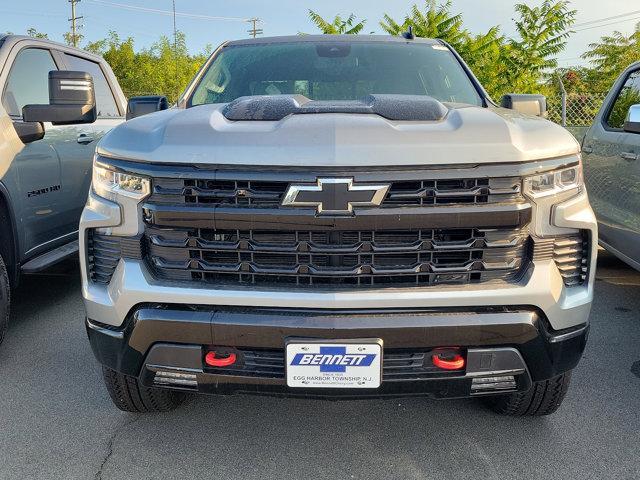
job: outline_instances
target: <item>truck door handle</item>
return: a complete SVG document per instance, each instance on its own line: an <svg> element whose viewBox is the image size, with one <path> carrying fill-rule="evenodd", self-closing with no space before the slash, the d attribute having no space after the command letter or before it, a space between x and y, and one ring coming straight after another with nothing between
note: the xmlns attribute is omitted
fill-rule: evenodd
<svg viewBox="0 0 640 480"><path fill-rule="evenodd" d="M77 143L81 144L86 145L94 141L94 139L92 136L85 134L79 134L77 138Z"/></svg>
<svg viewBox="0 0 640 480"><path fill-rule="evenodd" d="M582 148L582 152L588 154L593 153L593 147L589 146L585 146Z"/></svg>
<svg viewBox="0 0 640 480"><path fill-rule="evenodd" d="M638 154L637 154L630 152L624 152L620 154L621 158L622 158L629 161L634 161L638 159Z"/></svg>

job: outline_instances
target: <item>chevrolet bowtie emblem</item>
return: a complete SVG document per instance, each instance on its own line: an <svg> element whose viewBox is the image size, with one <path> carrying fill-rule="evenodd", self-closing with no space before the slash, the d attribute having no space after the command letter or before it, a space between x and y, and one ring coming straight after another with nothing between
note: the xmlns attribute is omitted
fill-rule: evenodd
<svg viewBox="0 0 640 480"><path fill-rule="evenodd" d="M327 215L347 215L353 213L353 207L366 207L379 206L388 192L390 185L354 184L353 178L317 178L317 184L306 184L290 185L282 202L282 206L301 207L315 207L318 214Z"/></svg>

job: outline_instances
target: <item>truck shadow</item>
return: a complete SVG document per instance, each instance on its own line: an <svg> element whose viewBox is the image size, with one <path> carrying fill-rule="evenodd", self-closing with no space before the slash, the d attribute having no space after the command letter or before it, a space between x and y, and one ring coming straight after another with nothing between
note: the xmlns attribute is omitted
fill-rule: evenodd
<svg viewBox="0 0 640 480"><path fill-rule="evenodd" d="M10 326L28 322L46 314L47 308L63 300L67 300L75 295L80 301L80 279L79 266L76 259L71 259L57 265L43 274L26 275L22 277L19 286L12 291Z"/></svg>
<svg viewBox="0 0 640 480"><path fill-rule="evenodd" d="M629 266L612 254L604 250L600 250L598 254L598 265L596 273L596 280L613 285L624 286L640 286L640 272Z"/></svg>

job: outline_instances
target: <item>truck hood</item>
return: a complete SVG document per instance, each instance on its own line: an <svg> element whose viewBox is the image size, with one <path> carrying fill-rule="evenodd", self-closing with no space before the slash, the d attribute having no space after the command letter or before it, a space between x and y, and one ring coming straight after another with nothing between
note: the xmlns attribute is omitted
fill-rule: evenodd
<svg viewBox="0 0 640 480"><path fill-rule="evenodd" d="M448 112L442 121L393 121L374 114L346 114L340 113L294 114L277 121L230 121L221 113L226 104L215 104L182 109L172 109L133 119L112 130L98 145L98 153L115 158L156 163L230 165L311 166L407 166L526 162L573 155L579 153L579 144L570 133L560 126L542 118L522 115L511 110L447 104Z"/></svg>

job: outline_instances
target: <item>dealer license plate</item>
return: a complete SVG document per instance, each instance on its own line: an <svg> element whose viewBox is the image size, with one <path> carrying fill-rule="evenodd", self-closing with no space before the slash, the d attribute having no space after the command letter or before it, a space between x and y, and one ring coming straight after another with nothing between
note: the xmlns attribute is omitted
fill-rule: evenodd
<svg viewBox="0 0 640 480"><path fill-rule="evenodd" d="M309 340L288 342L286 346L286 364L287 386L297 388L378 388L381 383L382 361L382 341L378 339L367 339L351 341L321 341Z"/></svg>

